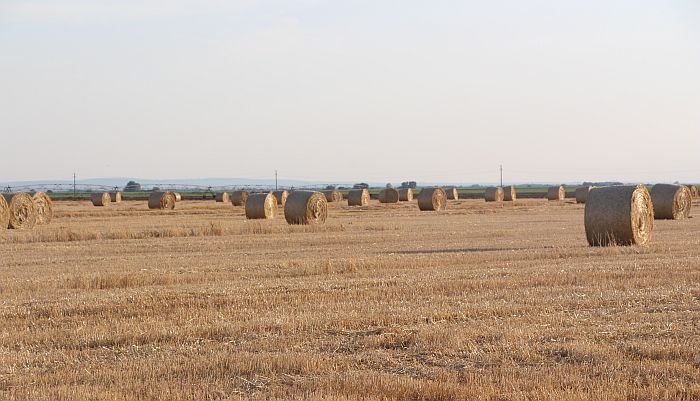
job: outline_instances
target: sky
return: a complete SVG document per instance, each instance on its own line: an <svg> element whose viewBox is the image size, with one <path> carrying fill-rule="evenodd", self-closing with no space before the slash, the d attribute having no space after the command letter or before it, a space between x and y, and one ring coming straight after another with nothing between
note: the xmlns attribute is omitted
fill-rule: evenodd
<svg viewBox="0 0 700 401"><path fill-rule="evenodd" d="M0 181L71 179L74 172L80 177L131 177L173 179L220 177L271 178L277 168L280 178L343 182L398 182L406 180L465 183L497 183L502 163L505 183L602 181L647 182L700 182L700 2L693 0L422 0L103 0L0 0Z"/></svg>

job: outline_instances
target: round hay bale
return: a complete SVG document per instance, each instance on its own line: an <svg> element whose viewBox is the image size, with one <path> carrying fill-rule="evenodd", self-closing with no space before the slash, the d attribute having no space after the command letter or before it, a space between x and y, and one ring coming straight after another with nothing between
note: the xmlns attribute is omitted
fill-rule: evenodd
<svg viewBox="0 0 700 401"><path fill-rule="evenodd" d="M399 201L412 201L414 197L413 190L412 188L402 188L398 190L399 194Z"/></svg>
<svg viewBox="0 0 700 401"><path fill-rule="evenodd" d="M370 192L366 189L354 189L349 191L347 198L348 200L348 206L365 206L369 205L370 201Z"/></svg>
<svg viewBox="0 0 700 401"><path fill-rule="evenodd" d="M115 192L111 192L109 193L110 197L110 201L113 203L121 203L122 201L122 193L117 191Z"/></svg>
<svg viewBox="0 0 700 401"><path fill-rule="evenodd" d="M585 206L584 222L587 239L590 246L629 245L642 245L649 241L653 229L654 209L649 191L642 185L634 186L616 186L593 188L589 191Z"/></svg>
<svg viewBox="0 0 700 401"><path fill-rule="evenodd" d="M445 192L448 200L455 200L459 199L459 194L457 188L453 187L449 187L444 189Z"/></svg>
<svg viewBox="0 0 700 401"><path fill-rule="evenodd" d="M101 207L108 206L111 202L111 198L109 193L105 192L101 193L95 193L91 194L91 200L93 205L97 207Z"/></svg>
<svg viewBox="0 0 700 401"><path fill-rule="evenodd" d="M576 203L581 204L586 203L587 198L590 191L593 187L589 186L584 186L576 188L575 195Z"/></svg>
<svg viewBox="0 0 700 401"><path fill-rule="evenodd" d="M231 194L231 203L235 206L247 206L247 200L251 194L247 191L236 191Z"/></svg>
<svg viewBox="0 0 700 401"><path fill-rule="evenodd" d="M382 203L398 203L399 201L399 193L396 189L392 188L386 188L380 192L379 197L379 202Z"/></svg>
<svg viewBox="0 0 700 401"><path fill-rule="evenodd" d="M692 198L697 198L699 195L698 191L698 187L695 185L688 185L688 187L691 193Z"/></svg>
<svg viewBox="0 0 700 401"><path fill-rule="evenodd" d="M502 187L490 187L486 189L484 196L486 202L502 202L504 199L504 191Z"/></svg>
<svg viewBox="0 0 700 401"><path fill-rule="evenodd" d="M23 192L11 194L5 194L4 197L7 202L9 211L9 219L7 227L11 229L32 229L36 224L37 218L35 205L34 201L30 195Z"/></svg>
<svg viewBox="0 0 700 401"><path fill-rule="evenodd" d="M36 192L32 198L34 202L37 218L36 225L45 225L50 223L52 219L53 215L53 204L51 199L46 193L42 192Z"/></svg>
<svg viewBox="0 0 700 401"><path fill-rule="evenodd" d="M245 214L247 219L271 219L275 217L277 206L277 201L274 195L271 193L257 193L246 195L245 208Z"/></svg>
<svg viewBox="0 0 700 401"><path fill-rule="evenodd" d="M152 192L149 198L148 205L149 209L160 210L167 209L171 210L175 208L176 198L174 192Z"/></svg>
<svg viewBox="0 0 700 401"><path fill-rule="evenodd" d="M417 201L420 211L440 211L445 210L447 204L447 200L448 194L441 188L423 188L417 197Z"/></svg>
<svg viewBox="0 0 700 401"><path fill-rule="evenodd" d="M284 209L285 218L288 224L321 224L325 223L327 216L327 201L325 196L321 192L311 191L293 191L287 198Z"/></svg>
<svg viewBox="0 0 700 401"><path fill-rule="evenodd" d="M650 194L653 205L655 219L671 219L676 220L688 218L691 210L692 200L691 191L685 185L657 184L652 187Z"/></svg>
<svg viewBox="0 0 700 401"><path fill-rule="evenodd" d="M516 201L517 195L515 186L510 185L512 186L509 186L503 187L504 195L504 201L512 201L512 202Z"/></svg>
<svg viewBox="0 0 700 401"><path fill-rule="evenodd" d="M344 199L342 193L336 190L324 190L326 191L322 191L322 192L326 198L327 202L340 202Z"/></svg>
<svg viewBox="0 0 700 401"><path fill-rule="evenodd" d="M178 202L182 201L182 197L181 193L173 192L173 194L175 197L175 201Z"/></svg>
<svg viewBox="0 0 700 401"><path fill-rule="evenodd" d="M565 190L563 186L559 186L557 187L552 187L548 188L547 197L548 200L553 201L563 201L565 198L566 194Z"/></svg>
<svg viewBox="0 0 700 401"><path fill-rule="evenodd" d="M227 192L220 192L215 195L215 201L219 203L229 203L230 201L230 194Z"/></svg>
<svg viewBox="0 0 700 401"><path fill-rule="evenodd" d="M274 191L273 194L275 196L277 203L277 205L281 205L283 208L285 205L289 195L289 192L285 190L277 190L279 191Z"/></svg>
<svg viewBox="0 0 700 401"><path fill-rule="evenodd" d="M0 196L0 229L6 229L9 227L10 213L9 206L4 196Z"/></svg>

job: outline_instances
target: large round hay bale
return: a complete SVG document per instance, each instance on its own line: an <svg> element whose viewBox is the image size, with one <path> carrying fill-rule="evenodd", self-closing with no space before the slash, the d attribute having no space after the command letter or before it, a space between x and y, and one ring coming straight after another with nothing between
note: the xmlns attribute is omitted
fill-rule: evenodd
<svg viewBox="0 0 700 401"><path fill-rule="evenodd" d="M219 203L229 203L230 201L230 194L227 192L220 192L215 195L215 201Z"/></svg>
<svg viewBox="0 0 700 401"><path fill-rule="evenodd" d="M386 188L380 192L379 197L379 202L382 203L398 203L399 201L399 193L396 189L392 188Z"/></svg>
<svg viewBox="0 0 700 401"><path fill-rule="evenodd" d="M284 209L285 218L288 224L323 224L327 217L327 201L325 196L321 192L311 191L293 191L287 198Z"/></svg>
<svg viewBox="0 0 700 401"><path fill-rule="evenodd" d="M484 196L486 202L502 202L504 199L504 191L502 187L490 187L486 189Z"/></svg>
<svg viewBox="0 0 700 401"><path fill-rule="evenodd" d="M690 190L684 185L657 184L652 187L650 194L653 205L655 219L673 219L675 220L684 219L690 216L692 201L692 196Z"/></svg>
<svg viewBox="0 0 700 401"><path fill-rule="evenodd" d="M275 196L271 193L256 193L246 196L245 207L245 214L247 219L271 219L275 216L277 208L277 202Z"/></svg>
<svg viewBox="0 0 700 401"><path fill-rule="evenodd" d="M0 196L0 229L7 229L9 226L10 213L9 206L4 196Z"/></svg>
<svg viewBox="0 0 700 401"><path fill-rule="evenodd" d="M547 199L551 201L563 201L565 198L566 194L565 190L563 186L556 186L554 187L549 187L548 190L547 195Z"/></svg>
<svg viewBox="0 0 700 401"><path fill-rule="evenodd" d="M171 209L171 210L175 208L176 200L175 194L172 192L152 192L149 198L148 205L149 209L161 210L166 209Z"/></svg>
<svg viewBox="0 0 700 401"><path fill-rule="evenodd" d="M440 211L445 210L447 203L447 193L441 188L423 188L417 197L417 201L420 211Z"/></svg>
<svg viewBox="0 0 700 401"><path fill-rule="evenodd" d="M50 223L53 217L53 204L51 199L46 193L42 192L37 192L33 195L33 199L36 212L36 225L45 225Z"/></svg>
<svg viewBox="0 0 700 401"><path fill-rule="evenodd" d="M116 192L111 192L109 193L110 197L110 202L115 203L121 203L122 201L122 193L118 191L114 191Z"/></svg>
<svg viewBox="0 0 700 401"><path fill-rule="evenodd" d="M696 198L699 196L698 187L695 185L688 185L688 187L691 193L692 198Z"/></svg>
<svg viewBox="0 0 700 401"><path fill-rule="evenodd" d="M289 194L289 192L285 190L277 190L279 191L274 191L273 194L275 196L277 203L277 205L282 205L280 206L284 207L288 198Z"/></svg>
<svg viewBox="0 0 700 401"><path fill-rule="evenodd" d="M412 188L400 188L399 190L398 188L399 196L399 201L412 201L414 197L413 190Z"/></svg>
<svg viewBox="0 0 700 401"><path fill-rule="evenodd" d="M28 194L20 191L19 193L5 194L4 197L8 205L9 213L9 218L7 227L13 229L30 229L35 226L37 219L35 203L32 197Z"/></svg>
<svg viewBox="0 0 700 401"><path fill-rule="evenodd" d="M354 189L349 191L347 198L348 202L348 206L365 206L369 205L370 201L370 192L366 189Z"/></svg>
<svg viewBox="0 0 700 401"><path fill-rule="evenodd" d="M178 202L182 201L182 197L181 193L175 192L173 192L173 194L175 197L175 201Z"/></svg>
<svg viewBox="0 0 700 401"><path fill-rule="evenodd" d="M244 191L242 190L240 191L236 191L231 194L231 201L232 205L237 206L246 206L247 199L249 198L250 194L248 191Z"/></svg>
<svg viewBox="0 0 700 401"><path fill-rule="evenodd" d="M344 199L342 193L336 190L324 190L326 191L322 191L322 192L326 198L327 202L340 202Z"/></svg>
<svg viewBox="0 0 700 401"><path fill-rule="evenodd" d="M111 198L109 193L105 192L101 193L95 193L91 194L91 200L93 205L97 207L101 207L108 206L111 202Z"/></svg>
<svg viewBox="0 0 700 401"><path fill-rule="evenodd" d="M517 198L517 194L515 186L512 185L510 186L503 187L504 197L503 201L510 201L514 202Z"/></svg>
<svg viewBox="0 0 700 401"><path fill-rule="evenodd" d="M586 201L588 196L588 194L593 187L589 186L580 186L582 187L577 187L575 191L575 195L576 203L582 204L587 202Z"/></svg>
<svg viewBox="0 0 700 401"><path fill-rule="evenodd" d="M449 187L444 189L447 198L446 199L450 200L454 200L459 199L459 194L457 188L453 187Z"/></svg>
<svg viewBox="0 0 700 401"><path fill-rule="evenodd" d="M584 222L587 239L590 246L627 245L644 245L649 239L653 229L654 209L649 191L642 185L634 186L616 186L592 188L588 194L585 206Z"/></svg>

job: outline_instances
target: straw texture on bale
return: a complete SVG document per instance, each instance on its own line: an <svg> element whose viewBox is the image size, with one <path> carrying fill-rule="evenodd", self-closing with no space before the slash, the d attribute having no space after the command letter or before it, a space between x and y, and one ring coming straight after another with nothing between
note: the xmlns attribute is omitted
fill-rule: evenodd
<svg viewBox="0 0 700 401"><path fill-rule="evenodd" d="M440 211L445 210L447 203L447 193L441 188L423 188L417 197L417 201L420 211Z"/></svg>
<svg viewBox="0 0 700 401"><path fill-rule="evenodd" d="M175 197L175 201L178 202L182 201L182 197L181 193L174 192L173 194Z"/></svg>
<svg viewBox="0 0 700 401"><path fill-rule="evenodd" d="M503 187L504 195L504 201L516 201L517 195L515 186L510 185L512 186L509 186Z"/></svg>
<svg viewBox="0 0 700 401"><path fill-rule="evenodd" d="M587 239L590 246L629 245L642 245L649 241L653 229L654 219L653 205L649 191L642 185L634 186L616 186L593 188L589 191L585 207L584 222Z"/></svg>
<svg viewBox="0 0 700 401"><path fill-rule="evenodd" d="M459 199L459 194L457 188L453 187L449 187L451 188L445 188L444 190L446 194L447 199L450 200L454 200Z"/></svg>
<svg viewBox="0 0 700 401"><path fill-rule="evenodd" d="M326 191L322 191L322 192L326 198L327 202L340 202L344 199L342 193L336 190L324 190Z"/></svg>
<svg viewBox="0 0 700 401"><path fill-rule="evenodd" d="M108 206L111 202L111 198L109 193L105 192L103 193L95 193L91 194L91 200L93 205L99 207Z"/></svg>
<svg viewBox="0 0 700 401"><path fill-rule="evenodd" d="M118 192L110 192L110 201L113 203L118 203L122 202L122 193L117 191Z"/></svg>
<svg viewBox="0 0 700 401"><path fill-rule="evenodd" d="M236 191L231 194L231 203L235 206L246 206L247 199L249 198L250 194L248 191Z"/></svg>
<svg viewBox="0 0 700 401"><path fill-rule="evenodd" d="M587 202L586 201L588 196L588 194L592 188L591 186L584 186L576 188L575 195L576 203L582 204Z"/></svg>
<svg viewBox="0 0 700 401"><path fill-rule="evenodd" d="M653 205L655 219L671 219L676 220L688 218L690 214L692 202L692 194L688 187L682 185L660 184L655 184L652 188L650 193Z"/></svg>
<svg viewBox="0 0 700 401"><path fill-rule="evenodd" d="M413 189L411 188L400 188L402 189L398 189L399 195L399 201L412 201L414 197Z"/></svg>
<svg viewBox="0 0 700 401"><path fill-rule="evenodd" d="M35 226L37 217L34 201L30 195L26 193L20 192L21 193L7 194L3 196L7 202L9 210L9 221L7 227L13 229L30 229Z"/></svg>
<svg viewBox="0 0 700 401"><path fill-rule="evenodd" d="M285 218L288 224L321 224L325 223L327 216L327 201L325 196L322 192L308 191L293 191L288 197L284 209Z"/></svg>
<svg viewBox="0 0 700 401"><path fill-rule="evenodd" d="M217 193L215 197L215 201L221 203L226 203L230 202L230 196L228 192L219 192L221 193Z"/></svg>
<svg viewBox="0 0 700 401"><path fill-rule="evenodd" d="M698 191L698 187L695 185L689 185L688 187L691 193L692 198L697 198L699 195Z"/></svg>
<svg viewBox="0 0 700 401"><path fill-rule="evenodd" d="M0 196L0 229L7 229L9 226L10 213L8 204L4 196Z"/></svg>
<svg viewBox="0 0 700 401"><path fill-rule="evenodd" d="M566 196L565 190L563 186L559 186L557 187L550 187L548 188L547 199L551 201L561 201L565 199L565 194Z"/></svg>
<svg viewBox="0 0 700 401"><path fill-rule="evenodd" d="M504 199L504 191L502 187L490 187L486 189L484 197L486 202L502 202Z"/></svg>
<svg viewBox="0 0 700 401"><path fill-rule="evenodd" d="M149 209L154 209L158 210L167 209L171 209L171 210L175 208L176 198L174 192L152 192L149 198L148 205Z"/></svg>
<svg viewBox="0 0 700 401"><path fill-rule="evenodd" d="M245 214L247 219L274 219L277 208L277 202L275 196L271 193L254 193L246 196L245 207Z"/></svg>
<svg viewBox="0 0 700 401"><path fill-rule="evenodd" d="M53 217L53 204L51 199L46 193L42 192L37 192L33 195L33 199L36 212L36 225L45 225L50 223Z"/></svg>
<svg viewBox="0 0 700 401"><path fill-rule="evenodd" d="M281 190L283 191L274 191L273 194L275 197L278 205L280 205L284 207L288 198L289 194L289 192L285 190Z"/></svg>
<svg viewBox="0 0 700 401"><path fill-rule="evenodd" d="M365 206L369 205L370 201L370 195L368 189L354 189L349 191L347 198L348 200L348 206Z"/></svg>
<svg viewBox="0 0 700 401"><path fill-rule="evenodd" d="M399 193L396 189L392 188L386 188L380 192L379 197L379 202L382 203L398 203L399 201Z"/></svg>

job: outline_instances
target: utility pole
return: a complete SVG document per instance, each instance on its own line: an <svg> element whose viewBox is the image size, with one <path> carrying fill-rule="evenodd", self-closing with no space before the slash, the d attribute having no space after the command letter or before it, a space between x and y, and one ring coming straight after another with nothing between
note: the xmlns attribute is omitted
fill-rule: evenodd
<svg viewBox="0 0 700 401"><path fill-rule="evenodd" d="M500 186L503 187L503 167L504 166L500 165Z"/></svg>
<svg viewBox="0 0 700 401"><path fill-rule="evenodd" d="M76 174L74 171L73 178L73 191L74 199L76 196Z"/></svg>
<svg viewBox="0 0 700 401"><path fill-rule="evenodd" d="M278 189L278 173L276 169L275 171L275 191L279 190Z"/></svg>

